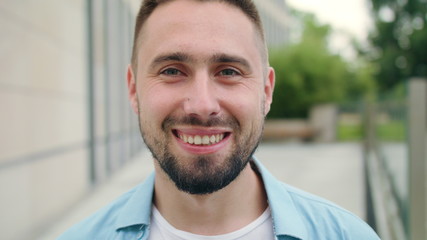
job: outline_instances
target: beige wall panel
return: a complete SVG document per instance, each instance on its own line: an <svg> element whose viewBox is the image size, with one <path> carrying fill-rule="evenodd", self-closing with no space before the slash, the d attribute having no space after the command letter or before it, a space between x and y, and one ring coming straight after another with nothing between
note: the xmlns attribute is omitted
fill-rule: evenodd
<svg viewBox="0 0 427 240"><path fill-rule="evenodd" d="M49 150L56 147L85 141L86 101L86 56L84 47L85 37L85 17L84 1L50 1L46 0L14 1L9 0L0 2L0 30L2 34L2 40L0 44L0 111L3 112L1 132L5 133L0 140L0 161L9 158L19 157L39 151Z"/></svg>
<svg viewBox="0 0 427 240"><path fill-rule="evenodd" d="M76 37L84 33L81 29L85 27L86 14L85 7L85 0L27 0L23 1L11 0L4 0L0 2L0 8L3 12L12 17L20 20L19 23L33 32L37 32L52 40L58 44L65 45L70 49L80 49L84 47L84 42L76 41Z"/></svg>
<svg viewBox="0 0 427 240"><path fill-rule="evenodd" d="M87 152L84 149L72 152L13 168L0 170L0 190L2 193L0 196L0 211L2 215L0 222L1 229L0 234L0 239L31 239L36 233L49 225L63 210L68 208L84 195L88 188L88 175Z"/></svg>
<svg viewBox="0 0 427 240"><path fill-rule="evenodd" d="M4 133L0 139L0 161L7 159L25 156L31 154L71 145L84 143L87 138L87 134L86 125L87 121L86 116L86 108L83 101L72 101L54 96L41 95L32 93L24 94L22 92L14 91L5 92L0 90L0 108L2 112L2 124L0 124L0 132Z"/></svg>
<svg viewBox="0 0 427 240"><path fill-rule="evenodd" d="M85 40L84 9L80 9L81 13L77 13L76 9L69 9L48 7L42 2L57 2L55 6L64 1L7 1L0 4L0 30L2 34L2 42L0 46L0 83L9 87L25 87L35 90L53 92L58 94L79 95L85 94L86 65Z"/></svg>
<svg viewBox="0 0 427 240"><path fill-rule="evenodd" d="M89 177L89 155L86 148L89 134L88 123L88 72L86 0L0 0L0 31L2 35L0 43L0 134L0 211L0 239L16 240L31 239L39 232L45 230L62 214L86 194L91 181ZM104 26L103 9L96 8L97 19L94 55L95 89L94 97L95 119L95 136L102 143L95 146L96 170L101 180L107 177L107 160L110 156L113 168L119 160L126 160L126 155L117 155L121 152L120 144L113 141L108 145L103 145L105 136L128 127L122 123L128 121L129 113L122 110L124 105L130 107L126 99L125 68L126 63L121 63L124 48L116 46L120 41L124 22L118 22L110 26ZM104 30L113 29L114 43L107 46ZM107 55L106 48L114 54L108 55L111 61L106 60ZM111 79L110 85L105 81L107 76ZM43 153L35 158L29 157L39 153ZM106 104L106 97L112 102ZM113 151L106 148L113 145ZM9 162L16 165L4 165ZM104 2L98 1L100 7ZM110 128L107 132L107 122ZM110 92L106 93L109 86Z"/></svg>
<svg viewBox="0 0 427 240"><path fill-rule="evenodd" d="M35 163L32 168L32 180L31 184L32 196L32 204L34 207L31 212L34 220L45 222L57 218L59 213L73 205L77 201L83 197L89 188L89 169L88 152L83 149L78 151L74 151L57 158L52 158Z"/></svg>
<svg viewBox="0 0 427 240"><path fill-rule="evenodd" d="M2 217L0 217L0 239L7 239L12 240L16 239L22 229L26 230L30 226L31 210L31 203L30 205L31 194L29 182L30 182L30 169L26 166L19 168L15 168L4 170L0 170L0 210Z"/></svg>

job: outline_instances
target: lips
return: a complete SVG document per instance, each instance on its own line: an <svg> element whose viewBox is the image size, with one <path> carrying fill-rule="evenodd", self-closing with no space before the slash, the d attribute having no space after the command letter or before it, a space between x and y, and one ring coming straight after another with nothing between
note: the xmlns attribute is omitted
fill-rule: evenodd
<svg viewBox="0 0 427 240"><path fill-rule="evenodd" d="M173 130L174 135L186 144L188 144L194 146L211 146L220 143L226 138L231 134L228 132L203 132L201 131L197 132L193 130L194 131L186 131L186 132L178 130Z"/></svg>

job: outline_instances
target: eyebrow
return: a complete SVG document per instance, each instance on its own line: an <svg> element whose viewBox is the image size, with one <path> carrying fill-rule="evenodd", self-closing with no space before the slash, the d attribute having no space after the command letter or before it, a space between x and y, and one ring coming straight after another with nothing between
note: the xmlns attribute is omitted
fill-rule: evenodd
<svg viewBox="0 0 427 240"><path fill-rule="evenodd" d="M182 53L176 52L178 53L174 53L161 55L155 58L150 65L152 67L153 67L158 64L165 62L172 61L185 62L189 62L191 58L190 57L189 55Z"/></svg>
<svg viewBox="0 0 427 240"><path fill-rule="evenodd" d="M215 54L210 60L211 62L216 63L235 63L239 64L248 69L250 69L251 68L249 63L246 59L236 56L225 54Z"/></svg>
<svg viewBox="0 0 427 240"><path fill-rule="evenodd" d="M169 53L157 56L152 62L150 65L150 68L154 68L155 66L164 62L174 61L177 62L196 62L196 58L190 55L181 52L177 52L175 53ZM247 69L251 69L249 62L245 59L241 57L233 55L221 53L217 54L215 54L210 58L206 62L213 63L236 63L241 65L245 68Z"/></svg>

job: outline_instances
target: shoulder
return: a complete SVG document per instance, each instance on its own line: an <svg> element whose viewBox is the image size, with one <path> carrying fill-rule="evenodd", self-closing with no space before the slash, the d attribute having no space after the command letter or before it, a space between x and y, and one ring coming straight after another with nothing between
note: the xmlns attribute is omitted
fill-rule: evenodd
<svg viewBox="0 0 427 240"><path fill-rule="evenodd" d="M116 231L115 227L116 225L116 221L120 214L120 211L122 208L128 201L135 191L135 189L132 189L121 196L108 205L102 208L93 214L82 221L73 226L60 236L57 240L63 240L86 239L112 239Z"/></svg>
<svg viewBox="0 0 427 240"><path fill-rule="evenodd" d="M288 192L308 231L310 236L323 236L328 239L363 239L367 240L376 239L380 239L377 235L367 223L354 214L329 201L301 190L282 183L282 187ZM331 236L336 236L336 238L328 238Z"/></svg>
<svg viewBox="0 0 427 240"><path fill-rule="evenodd" d="M298 237L301 239L334 240L378 240L379 238L372 228L357 216L331 202L309 193L288 185L278 180L254 157L253 168L260 173L262 178L271 210L275 232L279 235Z"/></svg>

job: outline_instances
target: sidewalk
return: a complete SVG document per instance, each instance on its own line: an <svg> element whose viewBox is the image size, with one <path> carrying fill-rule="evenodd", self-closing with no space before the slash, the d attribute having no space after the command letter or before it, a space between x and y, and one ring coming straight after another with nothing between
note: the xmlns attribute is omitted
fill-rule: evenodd
<svg viewBox="0 0 427 240"><path fill-rule="evenodd" d="M364 218L364 200L363 167L361 147L355 143L312 144L282 143L262 143L254 155L278 178L287 183L330 200ZM100 187L84 201L73 209L59 221L52 225L51 229L37 239L42 240L54 239L71 226L107 204L142 181L152 172L153 166L150 153L146 151L128 164L116 174L107 182Z"/></svg>
<svg viewBox="0 0 427 240"><path fill-rule="evenodd" d="M354 213L361 218L365 220L365 191L363 165L363 157L362 146L358 143L336 143L314 144L304 144L292 143L283 145L279 143L269 143L260 145L260 146L255 154L272 173L275 176L282 181L306 191L315 194L331 201Z"/></svg>

